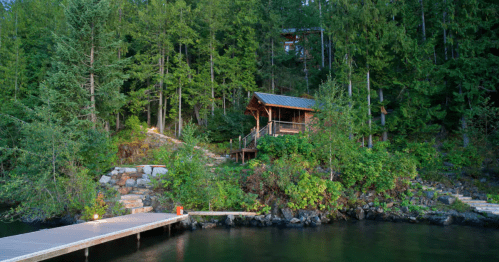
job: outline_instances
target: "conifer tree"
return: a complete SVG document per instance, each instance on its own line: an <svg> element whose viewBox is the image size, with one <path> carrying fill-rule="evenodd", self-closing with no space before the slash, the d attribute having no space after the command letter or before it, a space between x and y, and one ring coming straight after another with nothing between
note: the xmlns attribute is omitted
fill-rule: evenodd
<svg viewBox="0 0 499 262"><path fill-rule="evenodd" d="M116 53L118 42L115 37L116 36L107 26L110 14L110 4L108 0L70 0L65 11L65 18L67 30L66 35L55 36L57 44L56 49L57 58L54 64L54 70L49 80L50 85L59 93L60 118L70 122L74 117L89 120L94 129L98 124L98 119L110 120L112 114L120 106L123 96L119 91L126 76L123 71L124 60L117 61Z"/></svg>

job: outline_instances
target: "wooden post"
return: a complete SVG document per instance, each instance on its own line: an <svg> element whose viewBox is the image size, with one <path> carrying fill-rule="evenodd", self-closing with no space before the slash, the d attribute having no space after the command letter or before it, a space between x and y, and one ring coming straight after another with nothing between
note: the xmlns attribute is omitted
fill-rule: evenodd
<svg viewBox="0 0 499 262"><path fill-rule="evenodd" d="M232 151L232 139L230 139L230 151Z"/></svg>
<svg viewBox="0 0 499 262"><path fill-rule="evenodd" d="M239 149L241 149L241 136L239 136Z"/></svg>
<svg viewBox="0 0 499 262"><path fill-rule="evenodd" d="M261 111L257 110L257 117L256 115L257 124L256 128L255 141L256 141L257 137L258 139L260 127L259 122L260 113L259 112Z"/></svg>
<svg viewBox="0 0 499 262"><path fill-rule="evenodd" d="M238 152L234 155L236 155L236 164L238 162L239 152Z"/></svg>
<svg viewBox="0 0 499 262"><path fill-rule="evenodd" d="M242 164L246 163L245 162L245 155L243 150L242 152Z"/></svg>
<svg viewBox="0 0 499 262"><path fill-rule="evenodd" d="M271 135L272 135L272 107L270 107L269 110L269 116L268 121L269 119L268 128L268 134Z"/></svg>
<svg viewBox="0 0 499 262"><path fill-rule="evenodd" d="M171 224L169 224L168 227L169 236L171 236Z"/></svg>
<svg viewBox="0 0 499 262"><path fill-rule="evenodd" d="M140 233L137 233L137 240L140 241Z"/></svg>
<svg viewBox="0 0 499 262"><path fill-rule="evenodd" d="M246 148L246 138L244 138L243 144L243 148Z"/></svg>
<svg viewBox="0 0 499 262"><path fill-rule="evenodd" d="M89 250L88 247L86 248L85 249L84 253L86 258L88 258L89 254Z"/></svg>

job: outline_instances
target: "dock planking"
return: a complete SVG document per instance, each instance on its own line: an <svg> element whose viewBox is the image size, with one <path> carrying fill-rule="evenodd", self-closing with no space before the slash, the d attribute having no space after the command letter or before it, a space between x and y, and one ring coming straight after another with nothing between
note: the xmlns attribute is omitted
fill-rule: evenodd
<svg viewBox="0 0 499 262"><path fill-rule="evenodd" d="M39 261L55 257L110 241L171 224L187 219L189 215L180 215L161 213L139 213L78 224L61 227L1 238L0 239L0 262L27 261Z"/></svg>

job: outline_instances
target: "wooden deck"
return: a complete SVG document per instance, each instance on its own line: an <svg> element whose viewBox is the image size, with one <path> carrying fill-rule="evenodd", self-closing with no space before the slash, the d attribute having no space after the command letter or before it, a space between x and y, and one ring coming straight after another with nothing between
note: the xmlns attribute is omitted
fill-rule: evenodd
<svg viewBox="0 0 499 262"><path fill-rule="evenodd" d="M241 149L237 149L229 152L231 157L235 157L237 163L239 160L241 157L243 165L245 163L245 159L248 159L248 161L251 157L256 158L258 150L253 148L254 149L247 148L243 148Z"/></svg>
<svg viewBox="0 0 499 262"><path fill-rule="evenodd" d="M140 213L84 223L44 230L2 238L0 238L0 261L4 262L19 261L38 261L47 259L62 255L75 251L85 249L86 256L88 253L88 247L94 246L99 244L128 236L137 234L137 236L140 240L140 232L146 231L175 223L187 219L189 215L184 215L178 216L174 214L158 213Z"/></svg>

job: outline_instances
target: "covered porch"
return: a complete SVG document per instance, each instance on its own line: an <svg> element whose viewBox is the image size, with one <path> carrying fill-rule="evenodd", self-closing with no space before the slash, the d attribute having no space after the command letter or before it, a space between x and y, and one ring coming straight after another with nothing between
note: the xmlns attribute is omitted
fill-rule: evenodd
<svg viewBox="0 0 499 262"><path fill-rule="evenodd" d="M254 116L256 121L256 125L249 134L244 137L240 136L236 139L230 139L230 155L238 161L240 157L243 163L248 159L255 158L257 154L257 149L258 139L268 135L272 136L285 135L291 135L305 132L310 121L313 115L315 101L311 99L292 97L255 92L246 109L245 114Z"/></svg>

